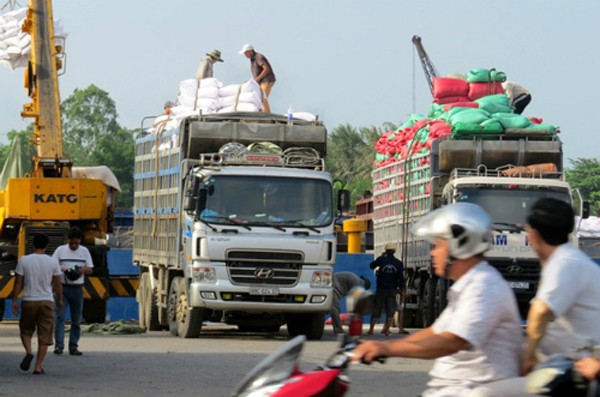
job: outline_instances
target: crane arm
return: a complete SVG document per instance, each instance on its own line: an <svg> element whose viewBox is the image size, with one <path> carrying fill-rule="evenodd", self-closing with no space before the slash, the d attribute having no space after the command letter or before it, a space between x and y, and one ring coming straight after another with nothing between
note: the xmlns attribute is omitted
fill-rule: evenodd
<svg viewBox="0 0 600 397"><path fill-rule="evenodd" d="M431 93L433 94L433 78L439 77L439 74L425 50L421 42L421 37L417 35L413 35L412 41L416 49L426 77L428 82Z"/></svg>
<svg viewBox="0 0 600 397"><path fill-rule="evenodd" d="M34 158L33 175L39 177L69 177L70 173L72 162L64 158L62 142L62 131L58 82L58 70L61 66L61 62L57 57L57 52L61 52L61 47L55 45L54 31L51 0L29 0L28 15L22 29L31 35L31 49L29 63L25 73L25 86L29 95L32 99L31 103L25 105L21 116L34 118L34 132L32 140L37 147L37 154Z"/></svg>

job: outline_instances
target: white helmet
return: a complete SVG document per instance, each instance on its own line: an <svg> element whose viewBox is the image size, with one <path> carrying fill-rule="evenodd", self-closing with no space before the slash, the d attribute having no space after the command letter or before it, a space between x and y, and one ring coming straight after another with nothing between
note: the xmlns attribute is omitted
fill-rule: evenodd
<svg viewBox="0 0 600 397"><path fill-rule="evenodd" d="M433 243L438 239L446 239L449 243L451 256L458 259L466 259L482 253L490 248L491 240L491 221L489 216L480 206L469 203L457 203L445 206L430 213L419 220L412 227L412 232L415 236L422 237Z"/></svg>

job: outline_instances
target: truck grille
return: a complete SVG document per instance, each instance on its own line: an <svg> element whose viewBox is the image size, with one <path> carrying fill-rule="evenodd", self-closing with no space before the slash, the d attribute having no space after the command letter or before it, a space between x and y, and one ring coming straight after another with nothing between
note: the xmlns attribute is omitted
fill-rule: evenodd
<svg viewBox="0 0 600 397"><path fill-rule="evenodd" d="M534 260L521 260L517 262L513 262L512 260L489 260L489 263L497 269L503 276L507 280L522 280L538 282L540 277L540 266L538 261Z"/></svg>
<svg viewBox="0 0 600 397"><path fill-rule="evenodd" d="M264 251L232 251L227 253L227 266L229 273L230 280L233 284L240 285L262 285L285 286L294 286L298 281L302 268L303 256L301 253Z"/></svg>

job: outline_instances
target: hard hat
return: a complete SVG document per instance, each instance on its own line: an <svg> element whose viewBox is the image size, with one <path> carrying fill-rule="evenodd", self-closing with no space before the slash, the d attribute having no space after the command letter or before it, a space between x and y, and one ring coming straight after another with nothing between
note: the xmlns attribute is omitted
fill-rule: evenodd
<svg viewBox="0 0 600 397"><path fill-rule="evenodd" d="M482 253L489 249L491 242L491 221L489 216L480 206L469 203L456 203L445 206L430 213L422 218L412 226L412 233L418 237L422 237L433 243L438 239L443 239L449 242L451 256L458 259L466 259Z"/></svg>
<svg viewBox="0 0 600 397"><path fill-rule="evenodd" d="M250 50L254 50L254 48L253 46L249 44L245 44L239 52L239 54L244 54L245 52Z"/></svg>
<svg viewBox="0 0 600 397"><path fill-rule="evenodd" d="M385 244L385 251L395 251L396 249L396 244L390 242Z"/></svg>

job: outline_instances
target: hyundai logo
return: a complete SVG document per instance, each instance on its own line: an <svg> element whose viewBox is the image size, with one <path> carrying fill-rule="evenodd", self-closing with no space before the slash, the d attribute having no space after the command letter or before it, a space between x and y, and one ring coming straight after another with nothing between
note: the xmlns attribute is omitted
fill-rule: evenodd
<svg viewBox="0 0 600 397"><path fill-rule="evenodd" d="M511 274L517 274L522 272L523 270L523 268L521 266L517 265L511 265L507 267L507 272Z"/></svg>
<svg viewBox="0 0 600 397"><path fill-rule="evenodd" d="M269 268L259 268L254 271L254 273L255 277L261 279L270 279L274 277L275 273L273 269Z"/></svg>

